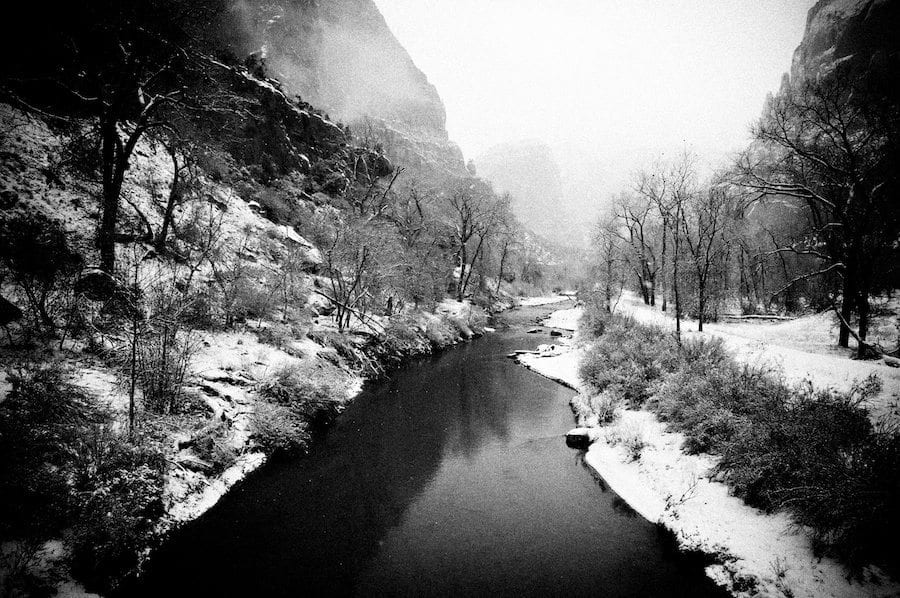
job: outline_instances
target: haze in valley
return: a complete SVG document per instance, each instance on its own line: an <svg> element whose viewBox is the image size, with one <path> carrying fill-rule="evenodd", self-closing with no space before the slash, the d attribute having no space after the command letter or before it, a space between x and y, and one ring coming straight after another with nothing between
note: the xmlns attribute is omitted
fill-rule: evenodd
<svg viewBox="0 0 900 598"><path fill-rule="evenodd" d="M696 0L614 2L593 0L375 0L391 29L438 91L446 106L449 137L459 144L467 160L474 159L480 175L493 180L496 187L522 195L532 191L529 203L549 194L547 171L559 170L561 219L548 227L554 233L571 226L578 237L588 232L597 208L628 181L631 171L661 154L678 152L686 148L695 151L707 168L715 168L749 141L748 127L760 113L765 95L777 89L803 33L807 13L814 1L762 0L751 2L716 2ZM535 160L550 153L557 165L540 165L536 181L520 180L514 185L499 173L521 170L522 153L536 147ZM502 156L513 154L512 164L503 163Z"/></svg>

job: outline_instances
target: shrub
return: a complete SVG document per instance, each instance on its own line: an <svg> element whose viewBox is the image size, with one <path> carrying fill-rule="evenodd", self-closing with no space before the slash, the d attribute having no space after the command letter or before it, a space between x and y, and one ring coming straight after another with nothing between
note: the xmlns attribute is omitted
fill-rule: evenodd
<svg viewBox="0 0 900 598"><path fill-rule="evenodd" d="M82 506L70 539L72 550L72 572L89 590L108 591L115 588L139 563L140 554L152 545L152 535L156 522L164 513L162 493L165 462L162 454L154 450L131 445L114 436L97 460L94 475L88 478L78 494Z"/></svg>
<svg viewBox="0 0 900 598"><path fill-rule="evenodd" d="M191 446L198 458L209 464L211 468L210 473L216 475L224 471L237 461L237 451L226 440L227 427L222 421L217 426L213 427L200 437L195 440Z"/></svg>
<svg viewBox="0 0 900 598"><path fill-rule="evenodd" d="M137 356L137 380L143 393L145 408L157 413L167 414L172 412L183 395L183 384L188 373L192 359L199 347L188 331L182 331L176 324L168 323L138 337Z"/></svg>
<svg viewBox="0 0 900 598"><path fill-rule="evenodd" d="M448 321L436 317L428 319L425 330L425 335L434 349L439 349L452 345L456 337L455 332Z"/></svg>
<svg viewBox="0 0 900 598"><path fill-rule="evenodd" d="M607 424L613 422L616 417L621 400L612 392L606 391L589 398L589 404L591 411L595 414L600 425Z"/></svg>
<svg viewBox="0 0 900 598"><path fill-rule="evenodd" d="M613 445L619 445L623 446L627 454L632 461L637 461L641 456L643 450L646 446L646 442L643 431L639 426L632 423L620 423L619 425L611 429L607 436L608 441Z"/></svg>
<svg viewBox="0 0 900 598"><path fill-rule="evenodd" d="M384 332L373 345L370 353L380 363L389 368L398 367L403 359L412 356L428 354L432 351L432 345L426 337L419 332L417 323L411 318L403 317L396 317L391 319L385 327Z"/></svg>
<svg viewBox="0 0 900 598"><path fill-rule="evenodd" d="M282 405L261 401L257 405L251 420L251 436L256 443L266 454L271 455L293 454L305 451L308 445L309 437L306 424L288 408Z"/></svg>
<svg viewBox="0 0 900 598"><path fill-rule="evenodd" d="M607 325L613 316L593 300L585 305L579 323L579 331L583 334L589 335L591 337L599 337L603 336Z"/></svg>
<svg viewBox="0 0 900 598"><path fill-rule="evenodd" d="M857 566L886 555L900 530L900 518L894 509L900 498L900 434L874 428L865 411L856 405L858 392L815 391L808 387L797 390L796 395L778 407L758 411L748 425L724 450L718 467L738 495L752 505L769 510L788 507L800 524L809 526L820 549L828 549Z"/></svg>
<svg viewBox="0 0 900 598"><path fill-rule="evenodd" d="M617 317L611 319L604 332L580 365L580 378L598 393L611 388L636 405L641 405L651 396L653 384L659 381L663 374L676 368L679 360L679 350L674 340L659 329L640 326L629 320Z"/></svg>
<svg viewBox="0 0 900 598"><path fill-rule="evenodd" d="M327 425L339 414L341 393L328 382L316 377L310 372L297 365L288 363L277 368L259 385L259 392L265 398L279 405L286 407L303 422L315 427Z"/></svg>
<svg viewBox="0 0 900 598"><path fill-rule="evenodd" d="M4 454L4 465L0 470L0 529L5 537L46 540L60 535L64 529L71 529L72 563L73 573L91 589L110 590L136 565L139 553L148 547L155 522L163 514L162 479L165 466L163 456L156 449L130 444L113 431L113 417L75 387L65 382L63 369L57 365L41 367L25 367L9 376L13 387L0 406L0 454Z"/></svg>
<svg viewBox="0 0 900 598"><path fill-rule="evenodd" d="M27 366L9 373L10 390L6 399L0 403L0 452L3 456L3 465L0 469L0 531L4 537L48 537L64 525L76 502L71 495L71 485L76 469L74 457L81 453L82 438L90 427L108 421L108 414L96 407L84 393L63 381L64 371L57 363L45 367Z"/></svg>
<svg viewBox="0 0 900 598"><path fill-rule="evenodd" d="M59 318L65 310L72 288L71 279L82 265L82 257L69 246L65 231L59 223L38 213L6 215L0 218L0 260L21 292L23 301L28 305L31 316L36 325L51 333L56 331Z"/></svg>

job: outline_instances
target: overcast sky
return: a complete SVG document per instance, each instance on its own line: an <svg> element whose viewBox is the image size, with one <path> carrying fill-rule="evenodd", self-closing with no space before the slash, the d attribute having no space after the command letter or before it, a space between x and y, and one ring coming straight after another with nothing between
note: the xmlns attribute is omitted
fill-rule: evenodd
<svg viewBox="0 0 900 598"><path fill-rule="evenodd" d="M529 138L543 139L559 152L613 161L624 156L638 156L688 146L710 160L744 144L749 123L759 115L767 92L777 89L782 75L789 69L792 53L802 38L806 13L815 1L811 0L375 0L396 36L436 87L447 108L449 133L469 159L495 144Z"/></svg>

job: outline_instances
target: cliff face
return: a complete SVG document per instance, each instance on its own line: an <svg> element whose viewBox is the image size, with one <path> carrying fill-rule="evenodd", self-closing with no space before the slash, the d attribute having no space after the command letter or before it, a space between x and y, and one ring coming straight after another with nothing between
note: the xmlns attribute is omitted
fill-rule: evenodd
<svg viewBox="0 0 900 598"><path fill-rule="evenodd" d="M871 72L880 77L897 75L897 66L900 62L900 3L895 0L820 0L809 10L804 38L794 54L790 78L797 80L813 77L831 70L838 65L844 65L859 73Z"/></svg>
<svg viewBox="0 0 900 598"><path fill-rule="evenodd" d="M465 173L461 151L449 140L445 127L445 109L436 89L416 66L406 51L394 36L372 0L286 0L276 3L259 0L240 0L227 15L234 35L224 42L240 59L254 53L264 59L269 74L281 80L290 92L327 111L331 117L351 124L355 134L380 143L392 158L412 169L436 167L438 171L459 174Z"/></svg>

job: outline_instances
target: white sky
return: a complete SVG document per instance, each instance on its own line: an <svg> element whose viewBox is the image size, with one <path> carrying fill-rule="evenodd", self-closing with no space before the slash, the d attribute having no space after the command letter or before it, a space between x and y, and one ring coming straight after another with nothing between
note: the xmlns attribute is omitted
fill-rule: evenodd
<svg viewBox="0 0 900 598"><path fill-rule="evenodd" d="M689 146L710 161L745 144L749 124L759 115L767 92L776 90L804 31L806 13L813 0L375 0L391 29L438 90L447 108L449 134L470 158L501 142L537 137L552 145L565 172L573 159L587 163L594 160L611 168L632 158Z"/></svg>

